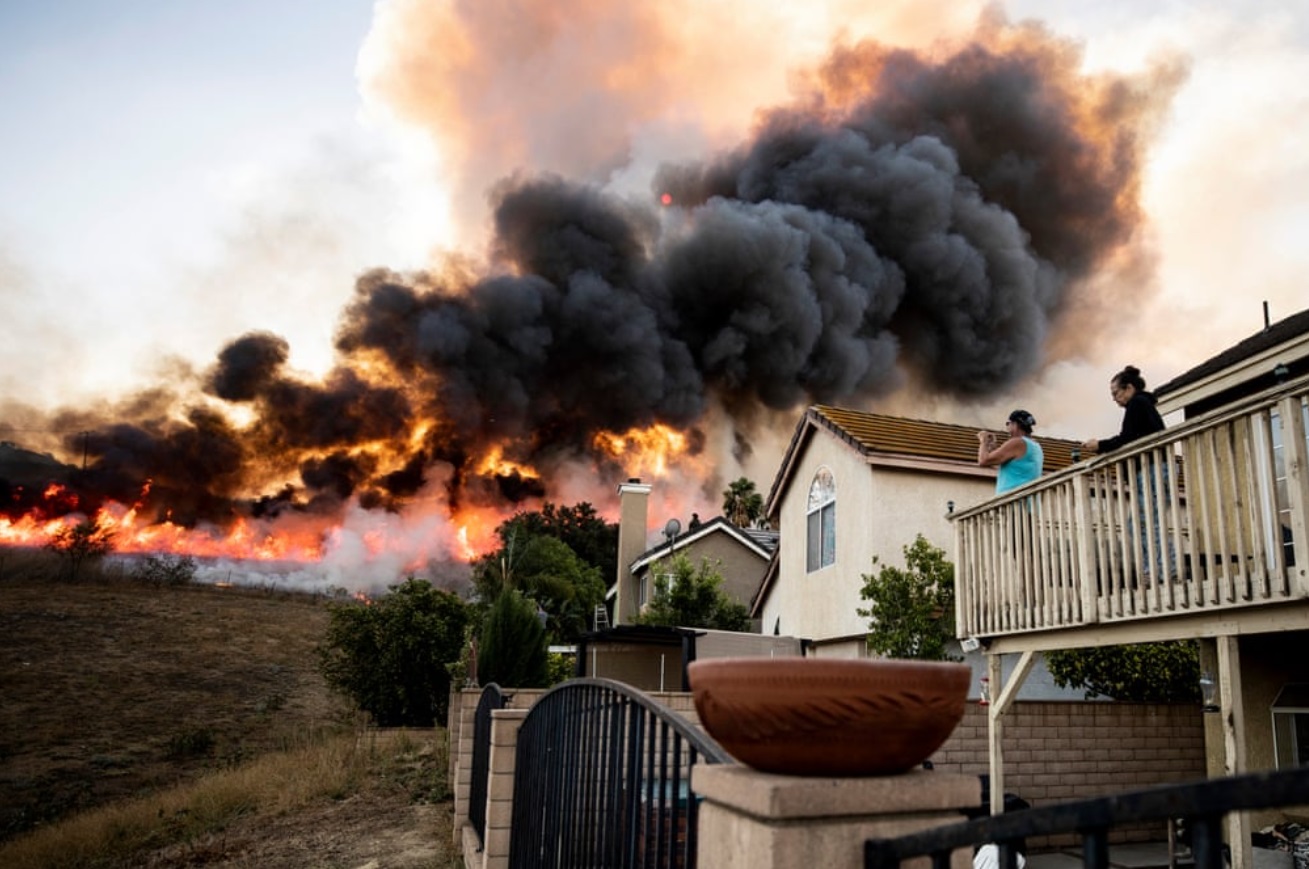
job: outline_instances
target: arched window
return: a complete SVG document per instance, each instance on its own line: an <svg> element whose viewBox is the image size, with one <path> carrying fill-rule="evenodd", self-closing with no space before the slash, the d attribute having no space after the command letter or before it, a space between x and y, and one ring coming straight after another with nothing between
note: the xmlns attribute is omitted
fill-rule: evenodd
<svg viewBox="0 0 1309 869"><path fill-rule="evenodd" d="M806 570L812 572L833 564L835 559L835 485L831 470L822 466L816 473L809 489L807 507L807 547Z"/></svg>

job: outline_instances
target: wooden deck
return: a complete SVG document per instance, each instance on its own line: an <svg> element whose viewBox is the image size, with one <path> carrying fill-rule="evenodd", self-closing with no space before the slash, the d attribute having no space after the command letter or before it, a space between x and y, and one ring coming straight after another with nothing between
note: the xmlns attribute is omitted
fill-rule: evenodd
<svg viewBox="0 0 1309 869"><path fill-rule="evenodd" d="M957 630L959 637L1004 642L1007 649L1015 650L1238 633L1232 623L1252 619L1267 622L1266 630L1290 615L1287 627L1302 623L1309 595L1309 446L1307 442L1309 378L1301 378L1216 412L1186 422L1113 453L1089 459L954 516L956 543Z"/></svg>

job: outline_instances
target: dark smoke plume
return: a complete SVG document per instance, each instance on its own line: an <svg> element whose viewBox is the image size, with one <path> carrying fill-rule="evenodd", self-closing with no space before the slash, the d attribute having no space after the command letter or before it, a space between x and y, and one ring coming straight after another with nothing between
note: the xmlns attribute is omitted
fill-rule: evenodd
<svg viewBox="0 0 1309 869"><path fill-rule="evenodd" d="M81 479L118 495L152 476L160 513L179 502L186 517L224 521L239 500L281 481L292 487L259 502L261 510L335 510L351 497L368 507L399 508L433 478L443 480L450 504L508 502L549 493L550 474L578 459L599 467L604 486L623 472L595 444L595 435L659 423L695 433L710 406L724 407L742 430L760 409L791 410L812 402L863 404L900 386L906 373L942 394L968 399L1003 391L1034 371L1078 288L1131 239L1140 219L1137 194L1148 125L1171 91L1154 83L1082 76L1076 51L1033 27L987 31L975 43L937 59L869 44L843 48L816 74L802 100L766 115L751 142L702 164L662 167L648 202L635 202L556 176L515 176L493 191L495 237L486 274L400 274L381 269L362 275L338 326L336 370L318 384L286 372L288 345L278 336L254 332L224 347L205 384L213 399L249 407L255 420L238 431L210 412L195 411L185 422L144 421L99 428L86 443L95 461ZM540 471L541 478L482 466L493 444L504 458Z"/></svg>

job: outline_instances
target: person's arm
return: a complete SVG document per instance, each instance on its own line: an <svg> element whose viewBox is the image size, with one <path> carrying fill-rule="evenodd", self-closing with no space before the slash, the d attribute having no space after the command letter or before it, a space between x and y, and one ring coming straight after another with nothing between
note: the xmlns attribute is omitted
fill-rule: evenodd
<svg viewBox="0 0 1309 869"><path fill-rule="evenodd" d="M1026 441L1017 437L1008 439L997 448L992 449L993 437L990 432L979 432L978 465L985 467L996 467L1007 461L1022 457L1027 451Z"/></svg>
<svg viewBox="0 0 1309 869"><path fill-rule="evenodd" d="M1099 440L1094 448L1086 445L1100 453L1110 452L1142 437L1162 430L1163 426L1158 414L1149 398L1138 394L1133 396L1125 406L1122 428L1117 436Z"/></svg>

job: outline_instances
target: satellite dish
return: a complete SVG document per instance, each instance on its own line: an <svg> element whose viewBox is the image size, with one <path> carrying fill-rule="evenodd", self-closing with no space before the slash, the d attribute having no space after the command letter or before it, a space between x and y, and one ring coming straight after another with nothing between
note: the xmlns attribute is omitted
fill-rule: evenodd
<svg viewBox="0 0 1309 869"><path fill-rule="evenodd" d="M666 538L670 540L680 533L681 529L681 522L676 518L672 518L667 521L664 527L663 533Z"/></svg>

